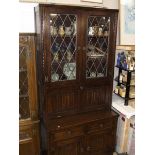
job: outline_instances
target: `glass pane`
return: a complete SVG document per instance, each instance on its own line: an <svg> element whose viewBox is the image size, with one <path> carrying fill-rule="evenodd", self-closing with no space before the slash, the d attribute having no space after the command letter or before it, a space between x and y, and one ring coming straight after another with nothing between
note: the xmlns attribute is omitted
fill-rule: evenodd
<svg viewBox="0 0 155 155"><path fill-rule="evenodd" d="M97 16L91 16L88 18L87 37L87 42L86 61L86 78L90 78L105 77L107 76L107 72L108 54L109 39L110 27L110 19L109 17Z"/></svg>
<svg viewBox="0 0 155 155"><path fill-rule="evenodd" d="M51 82L60 81L71 80L75 80L76 78L76 63L77 43L77 36L76 32L77 26L77 16L73 14L50 14L50 24L51 44Z"/></svg>
<svg viewBox="0 0 155 155"><path fill-rule="evenodd" d="M28 92L28 84L27 69L27 65L26 61L27 57L27 50L26 46L20 46L19 49L19 118L22 119L26 119L30 117L29 103Z"/></svg>

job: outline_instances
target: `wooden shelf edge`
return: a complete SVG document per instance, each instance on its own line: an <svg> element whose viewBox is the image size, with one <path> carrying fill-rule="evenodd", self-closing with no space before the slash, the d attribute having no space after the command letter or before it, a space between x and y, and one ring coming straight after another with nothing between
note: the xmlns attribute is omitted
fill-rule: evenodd
<svg viewBox="0 0 155 155"><path fill-rule="evenodd" d="M131 51L135 51L135 45L117 45L116 48L116 50L124 50Z"/></svg>
<svg viewBox="0 0 155 155"><path fill-rule="evenodd" d="M31 121L33 120L30 119L26 119L28 120L20 120L19 123L20 126L32 125L40 122L40 120Z"/></svg>
<svg viewBox="0 0 155 155"><path fill-rule="evenodd" d="M131 98L127 98L120 96L122 95L117 94L114 92L113 91L114 94L125 100L125 99L130 100L136 99L134 98L136 97Z"/></svg>
<svg viewBox="0 0 155 155"><path fill-rule="evenodd" d="M20 140L19 139L19 144L24 144L32 141L32 138L28 138Z"/></svg>

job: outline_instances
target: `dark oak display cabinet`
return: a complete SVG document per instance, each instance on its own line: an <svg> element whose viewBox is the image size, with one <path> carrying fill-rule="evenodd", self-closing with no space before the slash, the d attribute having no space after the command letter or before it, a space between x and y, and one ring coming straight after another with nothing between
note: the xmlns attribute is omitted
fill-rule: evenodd
<svg viewBox="0 0 155 155"><path fill-rule="evenodd" d="M37 94L36 75L36 70L35 66L36 62L35 55L36 54L35 47L35 36L34 34L24 33L20 33L19 38L19 155L40 155L40 149L39 132L39 128L38 109Z"/></svg>
<svg viewBox="0 0 155 155"><path fill-rule="evenodd" d="M88 154L95 155L112 155L115 145L115 136L117 120L117 116L111 109L114 63L116 40L117 21L118 11L109 9L67 6L59 6L46 4L39 4L35 9L35 16L37 39L37 68L39 97L40 107L41 129L41 145L42 153L49 155L84 155Z"/></svg>

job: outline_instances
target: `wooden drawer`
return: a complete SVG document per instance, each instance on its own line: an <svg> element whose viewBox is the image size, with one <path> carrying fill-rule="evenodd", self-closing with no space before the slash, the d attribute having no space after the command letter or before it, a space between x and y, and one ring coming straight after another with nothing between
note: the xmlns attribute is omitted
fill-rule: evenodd
<svg viewBox="0 0 155 155"><path fill-rule="evenodd" d="M64 140L65 139L69 139L75 137L77 137L85 134L84 133L83 131L84 131L82 127L83 126L79 126L77 127L71 128L63 130L59 132L56 132L53 137L54 139L54 141Z"/></svg>
<svg viewBox="0 0 155 155"><path fill-rule="evenodd" d="M97 132L102 131L105 129L110 128L112 128L113 123L113 119L110 118L110 119L101 120L96 122L89 123L85 125L84 130L85 134L89 134Z"/></svg>
<svg viewBox="0 0 155 155"><path fill-rule="evenodd" d="M115 119L111 118L107 118L109 119L104 119L96 121L88 122L90 123L85 123L75 127L69 127L65 129L63 129L63 126L59 126L58 124L57 129L58 130L52 131L52 138L53 136L52 140L57 141L68 139L84 135L91 134L98 132L98 133L103 131L104 130L108 128L113 128L113 120Z"/></svg>

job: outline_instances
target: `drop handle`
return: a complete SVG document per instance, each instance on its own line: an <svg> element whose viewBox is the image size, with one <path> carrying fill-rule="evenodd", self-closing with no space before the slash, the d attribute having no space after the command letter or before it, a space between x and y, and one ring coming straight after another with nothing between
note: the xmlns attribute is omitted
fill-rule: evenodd
<svg viewBox="0 0 155 155"><path fill-rule="evenodd" d="M82 86L80 86L80 89L83 90L85 88Z"/></svg>

